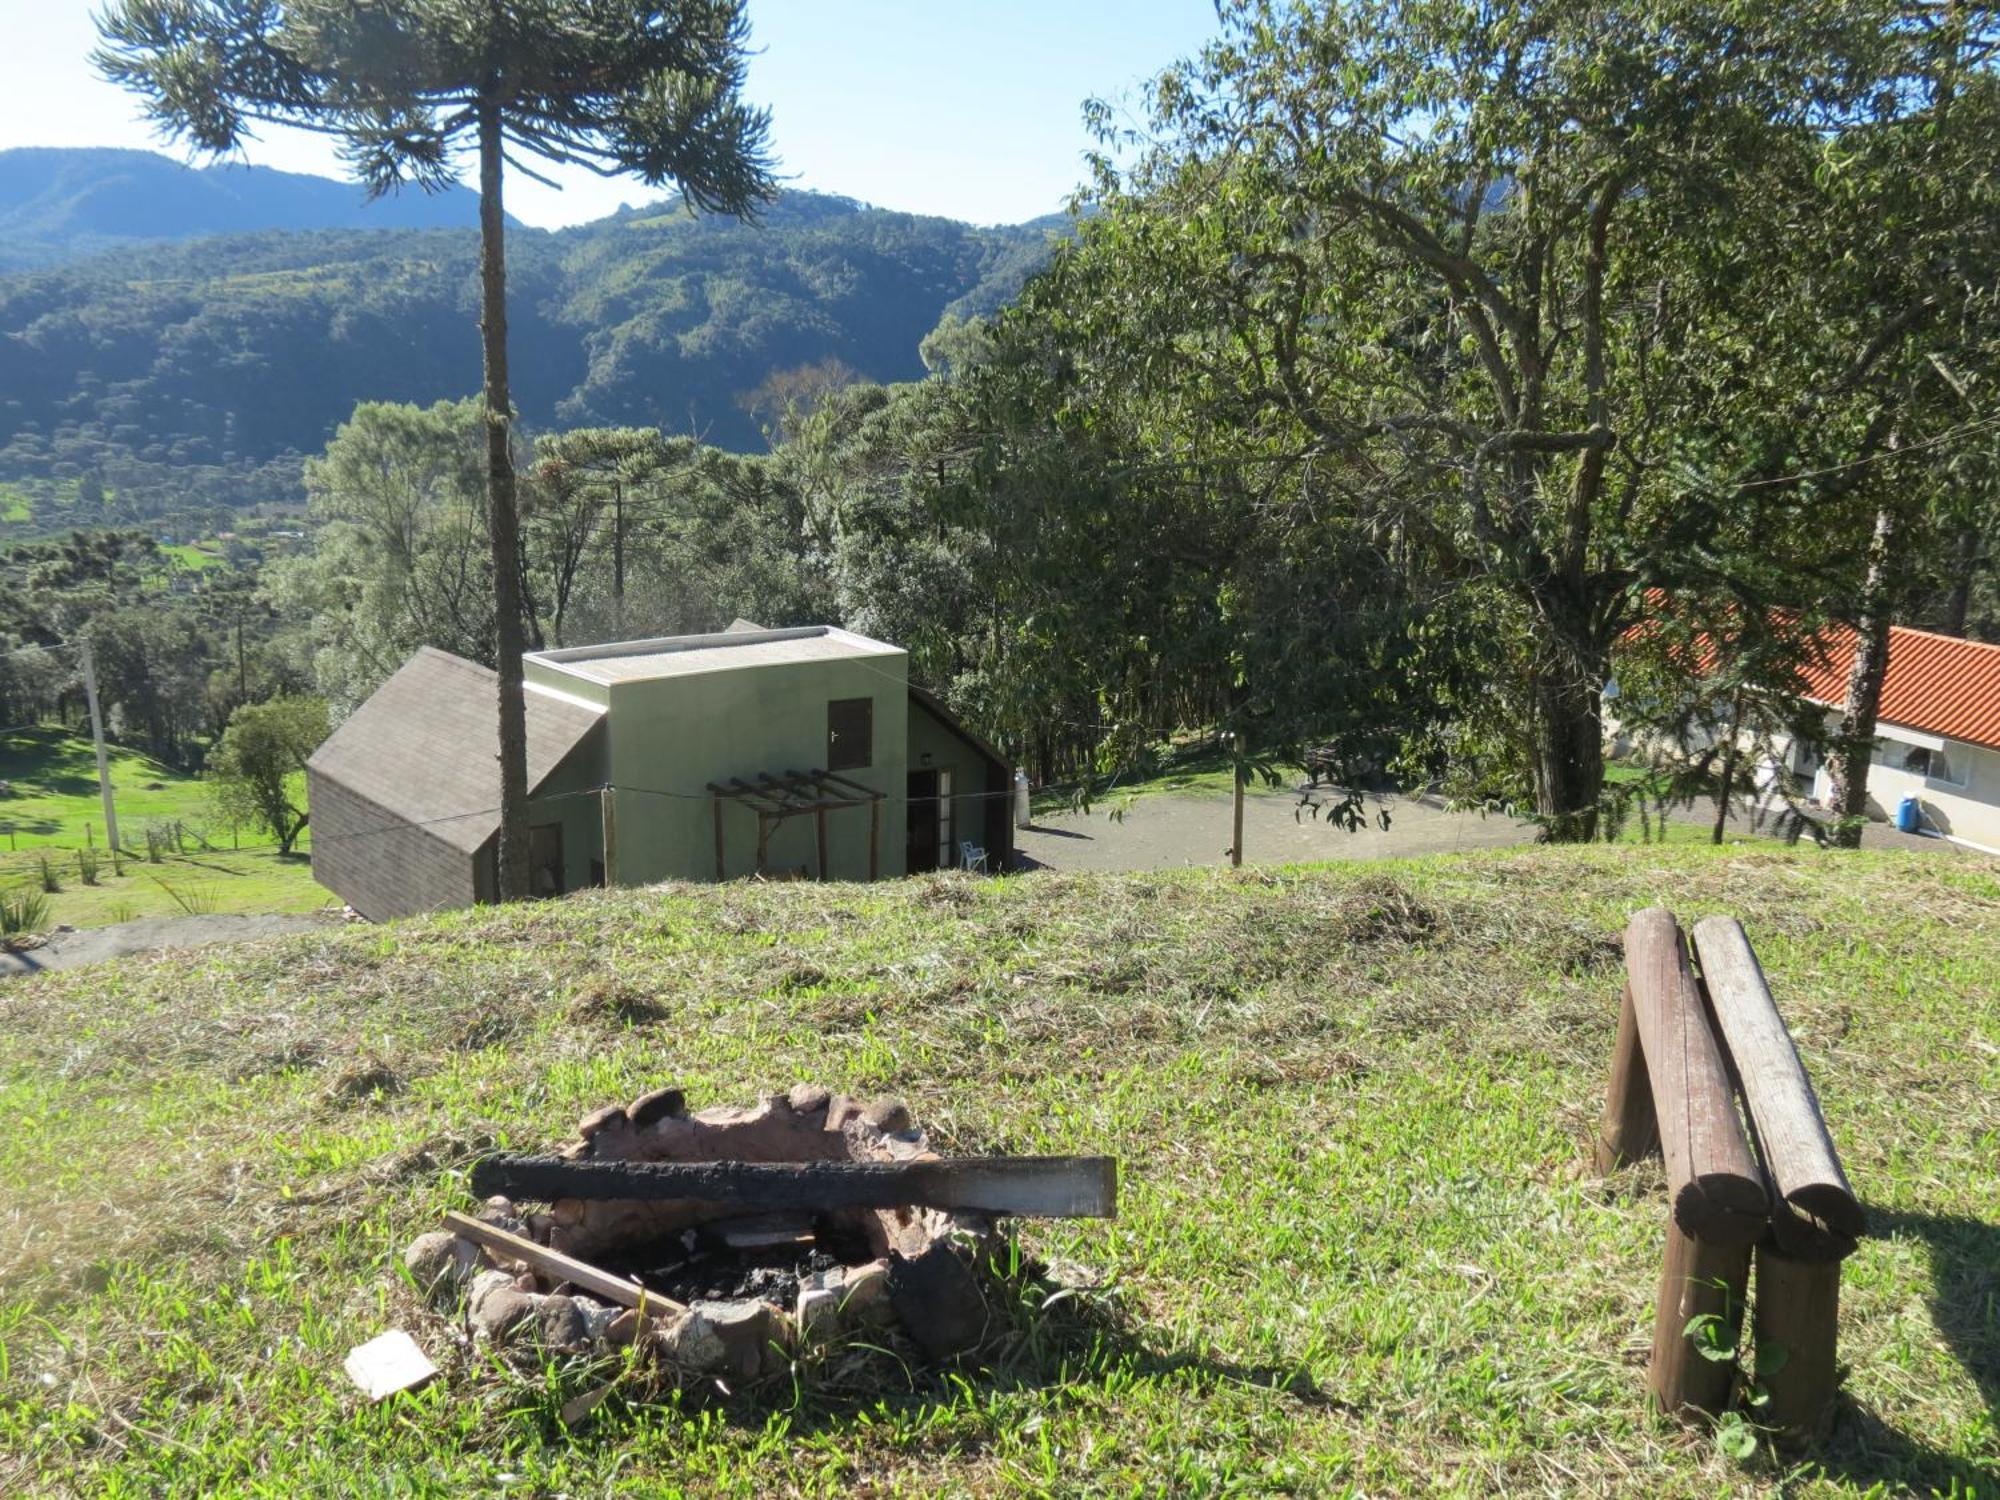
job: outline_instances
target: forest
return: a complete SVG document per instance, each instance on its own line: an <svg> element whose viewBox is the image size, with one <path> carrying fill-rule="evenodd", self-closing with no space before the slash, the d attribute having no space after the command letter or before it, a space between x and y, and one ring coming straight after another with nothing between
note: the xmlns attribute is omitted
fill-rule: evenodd
<svg viewBox="0 0 2000 1500"><path fill-rule="evenodd" d="M1232 4L1213 47L1155 81L1141 143L1100 110L1107 149L1065 230L980 231L788 194L757 223L635 215L560 236L519 236L513 254L523 633L530 646L760 623L836 620L909 647L913 671L1044 780L1116 775L1183 735L1241 734L1251 764L1321 751L1539 819L1552 839L1601 836L1623 815L1603 754L1606 697L1689 748L1674 785L1712 791L1715 729L1813 732L1788 689L1828 623L1861 628L1851 690L1864 704L1889 622L2000 636L1992 553L2000 509L2000 264L1994 11L1861 4L1764 11L1650 0L1591 15L1537 2L1470 12L1357 0L1322 12ZM234 239L0 282L11 439L0 465L112 508L152 470L299 461L305 539L194 572L158 566L152 536L101 533L15 546L0 626L19 645L0 667L0 719L76 710L74 680L42 642L100 640L117 721L163 756L197 757L240 702L318 693L340 714L424 642L491 661L496 627L478 403L470 237L429 233ZM1870 725L1854 716L1833 754L1862 757Z"/></svg>

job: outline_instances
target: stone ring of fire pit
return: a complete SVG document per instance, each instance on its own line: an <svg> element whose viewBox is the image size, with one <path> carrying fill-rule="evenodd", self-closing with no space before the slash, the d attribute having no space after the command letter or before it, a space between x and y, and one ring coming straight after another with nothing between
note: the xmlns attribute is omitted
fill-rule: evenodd
<svg viewBox="0 0 2000 1500"><path fill-rule="evenodd" d="M946 1363L980 1343L987 1327L987 1307L978 1272L990 1256L994 1229L990 1215L916 1208L834 1210L816 1214L745 1213L741 1206L702 1201L557 1200L544 1212L522 1212L506 1198L493 1198L477 1218L643 1288L660 1309L622 1307L575 1289L506 1249L449 1232L426 1233L409 1246L404 1257L419 1286L441 1310L463 1304L474 1333L496 1343L529 1338L550 1349L583 1354L640 1343L679 1376L744 1384L786 1368L792 1360L839 1339L902 1330L929 1360ZM624 1108L603 1109L582 1120L578 1139L556 1153L571 1162L909 1162L936 1158L900 1102L882 1099L868 1105L802 1084L748 1108L714 1107L689 1115L679 1089L657 1089Z"/></svg>

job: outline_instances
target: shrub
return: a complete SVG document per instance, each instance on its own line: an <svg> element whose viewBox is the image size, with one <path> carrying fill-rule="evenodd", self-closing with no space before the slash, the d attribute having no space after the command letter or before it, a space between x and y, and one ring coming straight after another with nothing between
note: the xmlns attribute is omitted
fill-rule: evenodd
<svg viewBox="0 0 2000 1500"><path fill-rule="evenodd" d="M94 886L98 884L100 864L98 855L94 849L78 849L77 856L80 879L85 886Z"/></svg>
<svg viewBox="0 0 2000 1500"><path fill-rule="evenodd" d="M47 854L43 853L39 857L39 877L42 892L51 894L60 892L63 887L59 876L51 863Z"/></svg>
<svg viewBox="0 0 2000 1500"><path fill-rule="evenodd" d="M28 887L23 887L12 893L0 892L0 936L41 931L48 925L49 905L45 892Z"/></svg>

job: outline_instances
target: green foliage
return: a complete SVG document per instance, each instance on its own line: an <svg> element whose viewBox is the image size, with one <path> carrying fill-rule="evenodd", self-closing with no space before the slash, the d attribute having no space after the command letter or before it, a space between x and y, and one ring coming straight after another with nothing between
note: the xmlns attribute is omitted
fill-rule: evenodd
<svg viewBox="0 0 2000 1500"><path fill-rule="evenodd" d="M237 708L209 761L209 779L219 814L231 826L256 824L278 841L280 853L290 853L309 816L296 781L308 758L330 732L325 700L311 697L281 697Z"/></svg>
<svg viewBox="0 0 2000 1500"><path fill-rule="evenodd" d="M87 848L77 850L79 877L84 885L93 886L98 883L100 863L96 850Z"/></svg>
<svg viewBox="0 0 2000 1500"><path fill-rule="evenodd" d="M0 278L0 335L17 338L18 356L0 363L0 399L14 404L0 440L0 476L49 485L41 531L56 528L76 471L102 473L114 508L148 519L182 515L177 532L196 531L189 491L206 501L200 528L228 527L213 511L240 511L295 495L298 462L363 400L430 402L479 388L479 343L467 325L466 289L477 279L477 238L467 230L257 234L114 255L28 277ZM843 199L790 191L753 226L668 208L669 228L649 228L629 214L550 234L518 231L509 242L510 333L517 401L523 419L544 430L581 425L654 425L744 452L763 447L758 423L741 402L771 374L836 358L873 381L917 379L925 371L917 351L954 299L978 294L1017 255L1044 258L1049 232L1029 227L988 229L863 207ZM105 525L113 518L87 508L72 512L78 525ZM39 500L0 501L32 512Z"/></svg>
<svg viewBox="0 0 2000 1500"><path fill-rule="evenodd" d="M13 890L0 890L0 937L45 931L49 921L49 902L44 891L26 887L20 887Z"/></svg>
<svg viewBox="0 0 2000 1500"><path fill-rule="evenodd" d="M41 891L50 894L58 893L63 889L60 877L57 873L47 853L43 853L38 856L38 869Z"/></svg>

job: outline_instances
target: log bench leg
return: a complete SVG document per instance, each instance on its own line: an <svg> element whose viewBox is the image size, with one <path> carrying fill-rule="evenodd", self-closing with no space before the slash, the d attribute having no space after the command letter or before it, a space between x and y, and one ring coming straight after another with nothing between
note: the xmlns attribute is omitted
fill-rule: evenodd
<svg viewBox="0 0 2000 1500"><path fill-rule="evenodd" d="M1627 1164L1660 1152L1660 1140L1650 1081L1644 1058L1634 1000L1628 983L1624 991L1603 1119L1595 1150L1595 1166L1599 1175L1606 1175Z"/></svg>
<svg viewBox="0 0 2000 1500"><path fill-rule="evenodd" d="M1751 1248L1747 1245L1712 1245L1688 1235L1670 1217L1666 1231L1666 1247L1656 1303L1655 1325L1648 1377L1649 1390L1662 1411L1675 1415L1691 1412L1719 1415L1729 1403L1735 1370L1734 1362L1707 1360L1685 1333L1690 1320L1709 1313L1736 1322L1740 1328L1750 1272Z"/></svg>
<svg viewBox="0 0 2000 1500"><path fill-rule="evenodd" d="M1760 1379L1770 1397L1761 1419L1786 1432L1803 1435L1815 1432L1830 1410L1837 1384L1837 1334L1841 1261L1808 1262L1784 1256L1775 1247L1763 1246L1756 1251L1756 1297L1753 1316L1756 1347L1766 1366L1775 1363L1769 1351L1782 1350L1782 1363Z"/></svg>

